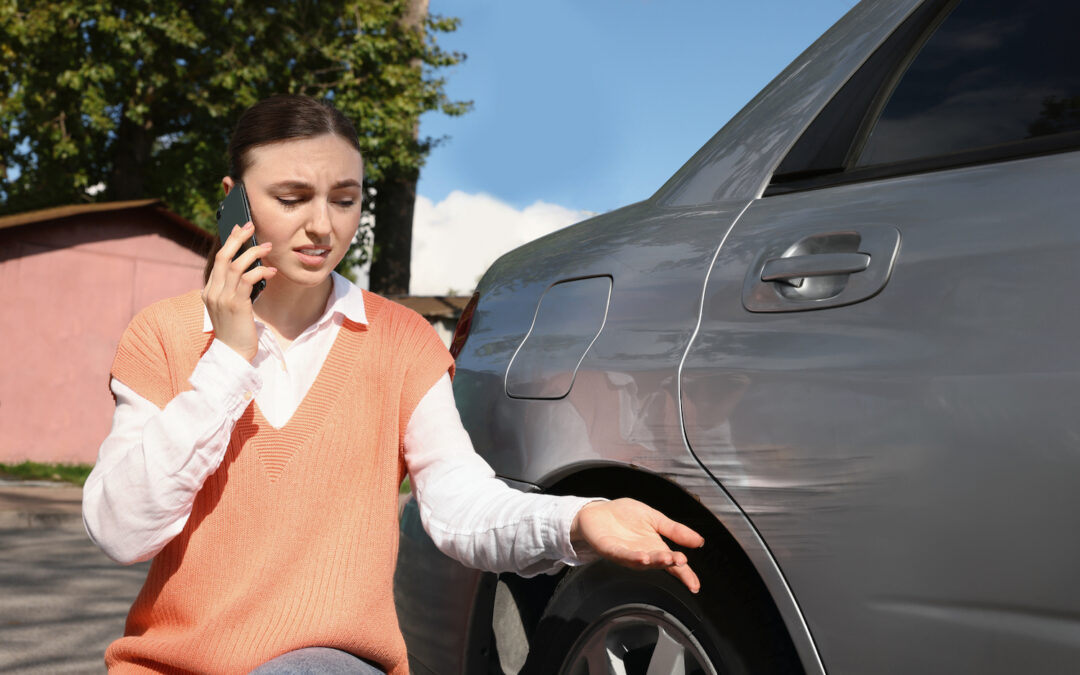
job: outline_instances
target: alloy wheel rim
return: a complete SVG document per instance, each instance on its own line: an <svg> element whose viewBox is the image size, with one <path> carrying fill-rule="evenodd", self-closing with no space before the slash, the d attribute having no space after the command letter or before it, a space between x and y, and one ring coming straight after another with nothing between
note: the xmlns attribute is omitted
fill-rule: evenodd
<svg viewBox="0 0 1080 675"><path fill-rule="evenodd" d="M571 648L561 671L561 675L719 675L701 644L689 629L671 613L651 605L633 604L621 606L607 612L589 625Z"/></svg>

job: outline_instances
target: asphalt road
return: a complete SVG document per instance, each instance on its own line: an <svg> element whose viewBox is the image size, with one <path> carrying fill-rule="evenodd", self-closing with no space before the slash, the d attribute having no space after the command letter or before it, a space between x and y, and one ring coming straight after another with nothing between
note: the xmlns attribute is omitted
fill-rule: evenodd
<svg viewBox="0 0 1080 675"><path fill-rule="evenodd" d="M124 567L112 562L86 537L81 520L81 488L50 483L11 481L0 478L0 674L47 675L73 673L104 673L103 655L108 644L122 635L126 615L145 578L150 563ZM408 496L403 494L399 501L399 512Z"/></svg>
<svg viewBox="0 0 1080 675"><path fill-rule="evenodd" d="M0 673L37 674L104 673L103 651L111 641L122 635L125 616L146 575L148 563L127 567L114 564L90 542L78 519L67 518L58 522L30 527L3 527L0 532Z"/></svg>

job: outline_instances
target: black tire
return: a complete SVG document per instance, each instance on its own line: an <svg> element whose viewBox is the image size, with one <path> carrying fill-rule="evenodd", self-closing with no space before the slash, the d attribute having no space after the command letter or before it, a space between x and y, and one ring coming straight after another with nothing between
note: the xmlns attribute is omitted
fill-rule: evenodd
<svg viewBox="0 0 1080 675"><path fill-rule="evenodd" d="M550 600L531 640L529 657L523 672L530 675L605 675L619 670L612 668L613 662L621 662L627 675L645 675L651 672L675 673L689 675L746 675L763 671L751 668L751 661L738 642L723 629L737 626L737 622L722 614L724 608L732 609L720 583L702 578L702 592L697 595L692 594L676 579L664 571L635 571L602 561L567 573ZM675 667L681 657L684 668Z"/></svg>

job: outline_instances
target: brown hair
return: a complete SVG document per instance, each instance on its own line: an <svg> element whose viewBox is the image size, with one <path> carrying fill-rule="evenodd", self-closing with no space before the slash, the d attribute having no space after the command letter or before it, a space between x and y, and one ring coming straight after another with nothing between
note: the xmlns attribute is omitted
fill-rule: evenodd
<svg viewBox="0 0 1080 675"><path fill-rule="evenodd" d="M249 149L274 142L300 138L308 138L326 134L335 134L347 141L359 152L360 148L356 130L351 122L329 102L301 95L276 95L255 103L241 115L235 127L228 147L229 175L238 182L250 164Z"/></svg>
<svg viewBox="0 0 1080 675"><path fill-rule="evenodd" d="M244 173L251 163L250 150L263 145L293 139L309 138L326 134L334 134L349 142L357 151L361 150L356 130L351 121L328 101L301 95L286 94L272 96L256 103L243 112L234 128L228 148L228 174L235 181L241 181ZM204 282L208 280L214 261L214 257L222 245L219 239L208 254L204 274Z"/></svg>

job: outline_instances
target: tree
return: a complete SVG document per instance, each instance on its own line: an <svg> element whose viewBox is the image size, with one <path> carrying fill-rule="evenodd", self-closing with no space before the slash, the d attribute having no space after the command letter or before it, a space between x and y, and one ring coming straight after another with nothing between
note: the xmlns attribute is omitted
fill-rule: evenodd
<svg viewBox="0 0 1080 675"><path fill-rule="evenodd" d="M376 226L374 246L376 254L371 264L369 279L370 287L389 294L408 294L411 269L412 220L413 220L419 171L419 166L397 165L385 172L375 199L374 212ZM428 0L407 0L407 10L397 23L400 31L411 35L412 39L423 40L424 20L428 14ZM419 115L403 121L411 124L413 142L416 146L415 151L426 152L419 142ZM414 80L422 78L422 61L414 57L409 64L409 75Z"/></svg>
<svg viewBox="0 0 1080 675"><path fill-rule="evenodd" d="M460 62L464 56L439 49L434 36L456 30L457 20L417 12L416 0L282 0L272 3L245 3L232 0L97 0L57 0L48 4L0 0L0 55L7 66L0 71L0 163L0 214L82 201L160 197L173 209L212 231L229 133L244 108L273 93L299 93L329 98L356 124L365 161L366 192L391 200L404 176L415 177L436 140L418 138L417 121L422 113L435 110L452 115L464 114L471 104L448 100L439 71ZM394 222L395 211L381 209L377 197L364 208L377 214L375 249L381 250L379 233L411 231L411 206L407 222ZM356 245L346 261L361 262L365 248ZM357 243L370 242L371 232L364 227ZM100 183L105 189L92 195L86 190Z"/></svg>

